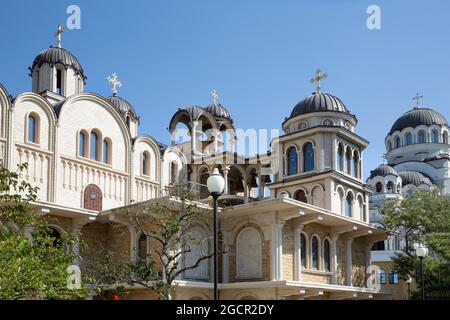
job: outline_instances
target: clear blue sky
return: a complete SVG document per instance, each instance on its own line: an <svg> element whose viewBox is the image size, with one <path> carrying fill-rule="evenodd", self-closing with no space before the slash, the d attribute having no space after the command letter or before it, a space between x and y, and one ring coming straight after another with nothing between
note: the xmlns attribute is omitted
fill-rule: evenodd
<svg viewBox="0 0 450 320"><path fill-rule="evenodd" d="M205 105L210 103L209 90L217 88L221 103L227 107L235 120L236 128L278 128L297 102L315 89L308 81L318 66L328 74L322 90L337 95L358 118L357 132L371 142L365 153L365 174L379 164L384 150L384 138L396 118L413 106L412 98L418 90L424 95L423 106L431 106L450 120L450 18L450 2L434 0L422 1L400 0L345 0L299 1L230 0L88 1L33 1L15 0L2 2L0 13L0 81L12 95L32 89L27 70L38 52L56 43L53 34L58 23L65 23L67 6L74 3L81 7L81 30L66 31L63 35L63 47L75 54L80 61L88 77L86 90L110 96L110 87L105 78L115 71L124 84L118 94L131 102L141 118L140 133L146 133L165 143L170 141L166 128L171 117L178 107L195 104ZM367 6L374 3L381 7L382 30L367 30Z"/></svg>

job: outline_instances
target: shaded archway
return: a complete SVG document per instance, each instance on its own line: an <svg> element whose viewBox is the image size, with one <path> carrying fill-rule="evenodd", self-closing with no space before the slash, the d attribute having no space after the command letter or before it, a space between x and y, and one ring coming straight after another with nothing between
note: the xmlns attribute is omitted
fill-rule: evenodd
<svg viewBox="0 0 450 320"><path fill-rule="evenodd" d="M302 202L307 203L307 199L306 194L304 190L300 189L301 190L296 191L294 195L294 199Z"/></svg>

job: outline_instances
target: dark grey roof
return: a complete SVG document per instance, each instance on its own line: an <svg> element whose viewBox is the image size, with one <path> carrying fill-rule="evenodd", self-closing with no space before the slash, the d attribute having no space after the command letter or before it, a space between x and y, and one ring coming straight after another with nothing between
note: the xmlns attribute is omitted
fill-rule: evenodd
<svg viewBox="0 0 450 320"><path fill-rule="evenodd" d="M206 111L210 113L216 118L230 120L230 122L234 122L233 121L230 114L226 108L220 104L211 104L205 108Z"/></svg>
<svg viewBox="0 0 450 320"><path fill-rule="evenodd" d="M74 68L76 72L82 76L84 81L86 78L83 69L77 58L72 54L68 51L62 48L55 47L51 47L44 50L38 54L35 58L31 67L31 71L35 66L41 67L40 66L45 63L53 64L60 63L66 67L70 67Z"/></svg>
<svg viewBox="0 0 450 320"><path fill-rule="evenodd" d="M382 164L375 169L370 172L370 176L369 178L371 179L377 176L383 176L391 175L398 176L398 174L395 169L388 165Z"/></svg>
<svg viewBox="0 0 450 320"><path fill-rule="evenodd" d="M306 97L297 104L292 111L290 116L291 118L299 115L316 112L338 112L350 114L343 102L335 96L327 93L314 93L307 97Z"/></svg>
<svg viewBox="0 0 450 320"><path fill-rule="evenodd" d="M130 103L124 99L116 95L112 95L114 96L105 97L105 99L109 101L122 116L124 118L125 118L127 114L128 114L134 118L134 119L138 119L138 117L134 109Z"/></svg>
<svg viewBox="0 0 450 320"><path fill-rule="evenodd" d="M405 113L399 118L395 122L392 127L389 133L390 134L398 130L399 132L405 128L410 127L414 128L420 125L430 126L435 124L438 125L448 125L447 120L439 113L429 108L415 108Z"/></svg>
<svg viewBox="0 0 450 320"><path fill-rule="evenodd" d="M415 171L400 171L399 174L402 179L402 185L405 186L411 184L415 186L420 186L418 185L425 184L431 186L432 184L431 180L423 174L419 172Z"/></svg>

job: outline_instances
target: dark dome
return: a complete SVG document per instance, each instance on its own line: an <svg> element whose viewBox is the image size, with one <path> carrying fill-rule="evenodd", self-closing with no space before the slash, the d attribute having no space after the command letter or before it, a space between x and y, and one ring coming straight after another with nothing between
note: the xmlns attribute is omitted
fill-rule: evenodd
<svg viewBox="0 0 450 320"><path fill-rule="evenodd" d="M382 164L375 169L370 172L370 176L369 178L371 179L377 176L383 176L391 175L398 176L398 174L395 169L388 165Z"/></svg>
<svg viewBox="0 0 450 320"><path fill-rule="evenodd" d="M83 69L77 58L72 54L66 50L62 48L56 47L51 47L44 50L38 54L35 58L31 67L31 70L36 66L40 67L42 64L47 63L54 65L54 64L59 63L63 64L66 67L70 67L74 68L76 72L82 76L85 81L86 78Z"/></svg>
<svg viewBox="0 0 450 320"><path fill-rule="evenodd" d="M135 118L135 119L139 119L131 104L124 99L118 96L114 95L112 96L106 97L106 98L124 118L128 114Z"/></svg>
<svg viewBox="0 0 450 320"><path fill-rule="evenodd" d="M402 185L405 186L411 184L415 186L420 186L418 185L425 184L431 186L432 184L431 180L420 172L412 171L403 171L399 172L399 174L402 179Z"/></svg>
<svg viewBox="0 0 450 320"><path fill-rule="evenodd" d="M300 101L293 109L290 116L291 118L299 115L316 112L340 112L350 114L342 101L337 97L327 93L314 93Z"/></svg>
<svg viewBox="0 0 450 320"><path fill-rule="evenodd" d="M232 122L231 116L227 109L220 104L212 104L205 108L206 111L210 113L215 117L217 118L230 120Z"/></svg>
<svg viewBox="0 0 450 320"><path fill-rule="evenodd" d="M439 113L431 109L427 108L415 108L405 113L399 118L395 122L392 127L389 134L391 134L396 131L400 131L408 127L414 128L420 125L430 126L435 124L438 125L444 125L448 126L447 120Z"/></svg>

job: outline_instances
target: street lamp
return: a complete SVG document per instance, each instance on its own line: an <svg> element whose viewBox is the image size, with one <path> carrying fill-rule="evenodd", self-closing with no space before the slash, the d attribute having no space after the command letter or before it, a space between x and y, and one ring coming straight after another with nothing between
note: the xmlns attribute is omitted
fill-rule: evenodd
<svg viewBox="0 0 450 320"><path fill-rule="evenodd" d="M423 260L426 255L427 255L428 251L429 250L425 247L420 245L416 249L416 256L419 257L420 261L420 268L421 282L422 300L425 300L424 280Z"/></svg>
<svg viewBox="0 0 450 320"><path fill-rule="evenodd" d="M214 207L213 222L213 227L214 257L213 261L214 279L214 300L218 300L218 257L217 253L218 249L218 239L217 232L218 228L217 209L217 203L218 198L222 193L224 189L225 183L224 178L220 174L217 167L215 168L212 173L207 180L207 187L209 192L213 198Z"/></svg>

